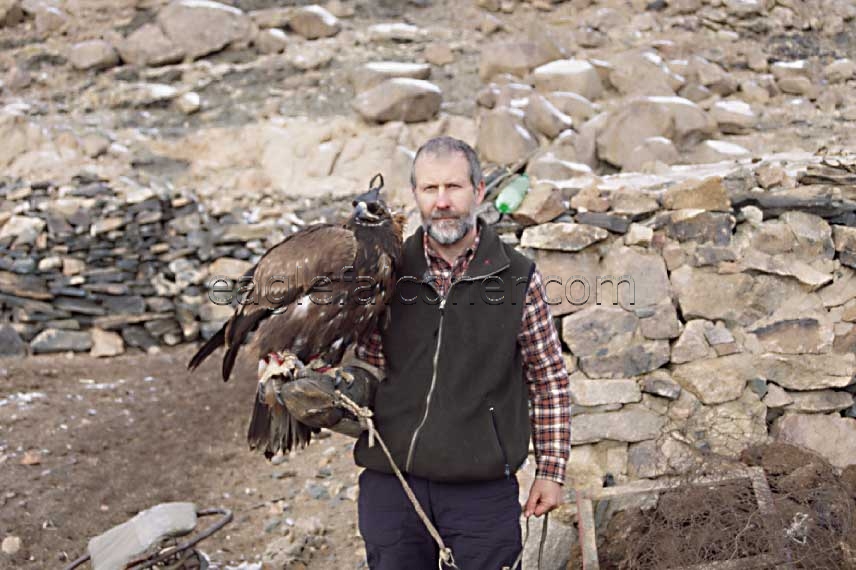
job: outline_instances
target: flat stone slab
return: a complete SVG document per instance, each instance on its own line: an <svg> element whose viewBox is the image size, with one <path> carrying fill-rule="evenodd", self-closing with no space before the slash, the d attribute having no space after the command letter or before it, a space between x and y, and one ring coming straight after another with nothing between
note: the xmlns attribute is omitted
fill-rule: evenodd
<svg viewBox="0 0 856 570"><path fill-rule="evenodd" d="M161 503L160 504L139 513L131 519L90 540L88 544L88 550L94 570L123 570L128 562L142 554L165 538L184 535L192 531L196 526L197 519L195 504L186 502Z"/></svg>

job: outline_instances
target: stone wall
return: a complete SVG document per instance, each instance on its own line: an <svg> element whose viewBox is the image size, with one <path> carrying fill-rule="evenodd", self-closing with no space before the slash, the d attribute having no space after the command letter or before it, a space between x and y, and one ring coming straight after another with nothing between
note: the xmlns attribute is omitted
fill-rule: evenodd
<svg viewBox="0 0 856 570"><path fill-rule="evenodd" d="M334 216L335 209L317 204L307 211L260 207L239 220L231 210L207 211L192 197L147 188L134 192L120 192L105 181L78 179L70 186L12 184L0 185L0 194L23 214L4 213L0 233L0 290L2 354L11 355L73 351L108 357L123 353L126 346L153 352L160 345L175 345L211 336L232 312L232 308L209 301L207 281L211 275L239 278L264 251L304 224L299 213L319 222Z"/></svg>
<svg viewBox="0 0 856 570"><path fill-rule="evenodd" d="M803 156L707 167L675 167L665 176L619 175L605 178L598 184L580 188L540 183L515 216L525 224L519 241L521 248L535 259L549 281L547 289L568 355L574 401L573 446L570 477L599 483L605 472L623 478L651 477L685 469L699 451L734 456L771 435L818 450L839 468L856 461L856 410L855 403L856 275L854 268L854 168L824 166L820 157ZM557 217L553 206L568 196L570 208Z"/></svg>
<svg viewBox="0 0 856 570"><path fill-rule="evenodd" d="M734 455L771 434L818 450L842 468L856 458L856 408L854 404L856 361L856 243L854 186L856 175L844 167L823 166L821 158L803 155L740 163L672 168L667 175L608 175L593 185L586 178L537 182L516 214L502 219L489 203L480 212L541 267L572 372L574 408L573 436L576 476L652 477L681 468L694 449ZM332 220L344 213L341 203L307 202L304 209L283 213L275 204L237 219L234 213L207 210L190 196L149 189L119 192L104 181L78 177L70 187L6 182L0 192L22 214L5 213L0 234L0 288L2 353L15 354L75 351L101 356L120 354L128 347L151 350L210 337L232 310L209 300L206 289L212 276L240 276L263 251L308 221Z"/></svg>

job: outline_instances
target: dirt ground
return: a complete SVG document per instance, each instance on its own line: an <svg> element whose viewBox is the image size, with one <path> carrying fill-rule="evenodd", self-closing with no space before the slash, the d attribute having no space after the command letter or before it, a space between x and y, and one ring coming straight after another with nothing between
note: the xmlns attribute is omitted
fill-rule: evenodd
<svg viewBox="0 0 856 570"><path fill-rule="evenodd" d="M216 373L218 359L211 359L192 375L184 368L194 349L190 345L152 356L139 354L98 361L87 356L44 356L0 362L0 536L15 535L21 538L21 549L16 555L0 557L0 568L44 569L61 568L84 553L88 539L133 516L139 511L165 501L193 501L199 508L224 507L234 511L234 521L199 546L219 566L257 560L267 544L285 533L289 520L297 524L317 516L325 529L326 543L338 546L314 552L307 568L354 568L360 565L355 502L344 497L346 489L356 483L357 470L350 454L352 440L337 435L321 440L286 462L276 466L246 448L245 429L256 384L248 364L225 385ZM314 499L305 487L311 483L326 487L331 498ZM330 478L318 479L319 468L329 462Z"/></svg>

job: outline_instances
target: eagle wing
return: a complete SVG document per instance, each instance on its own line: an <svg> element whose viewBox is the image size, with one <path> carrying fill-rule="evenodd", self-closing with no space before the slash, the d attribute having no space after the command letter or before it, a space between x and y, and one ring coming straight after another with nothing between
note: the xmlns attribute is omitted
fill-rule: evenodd
<svg viewBox="0 0 856 570"><path fill-rule="evenodd" d="M224 344L226 349L222 365L223 380L228 380L240 349L245 343L250 333L262 326L269 320L294 320L294 304L308 295L317 278L326 277L331 281L340 280L343 269L353 265L358 246L354 233L345 228L328 224L317 224L292 234L265 253L256 265L244 277L246 287L235 313L213 337L198 351L189 364L190 369L196 368L212 351ZM267 339L277 345L277 350L288 349L294 339L286 338L274 339Z"/></svg>

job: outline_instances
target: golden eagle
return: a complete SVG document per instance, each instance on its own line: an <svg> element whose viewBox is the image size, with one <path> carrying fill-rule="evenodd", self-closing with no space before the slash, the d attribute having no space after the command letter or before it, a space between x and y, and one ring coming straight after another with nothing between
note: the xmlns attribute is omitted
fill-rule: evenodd
<svg viewBox="0 0 856 570"><path fill-rule="evenodd" d="M259 360L259 385L248 433L249 449L263 448L266 458L309 443L313 429L297 421L284 406L279 393L282 383L292 381L298 369L305 365L324 368L338 365L349 346L380 323L395 287L395 274L401 258L404 216L392 213L380 197L383 179L379 173L372 180L368 191L353 200L353 213L343 225L315 224L288 236L265 253L258 262L244 277L250 283L233 316L198 350L187 366L195 370L217 347L226 346L222 367L223 380L228 380L240 349L245 343Z"/></svg>

